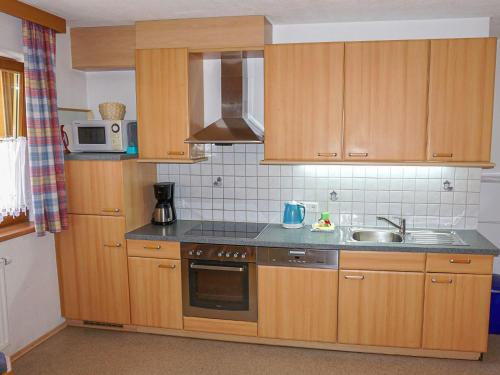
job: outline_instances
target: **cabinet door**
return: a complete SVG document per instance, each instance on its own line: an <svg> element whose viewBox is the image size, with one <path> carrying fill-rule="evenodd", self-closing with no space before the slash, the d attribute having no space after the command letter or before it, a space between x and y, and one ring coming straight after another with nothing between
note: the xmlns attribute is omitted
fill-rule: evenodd
<svg viewBox="0 0 500 375"><path fill-rule="evenodd" d="M345 119L344 142L344 159L349 160L412 161L425 160L427 101L428 67L429 41L390 41L386 42L365 42L345 43Z"/></svg>
<svg viewBox="0 0 500 375"><path fill-rule="evenodd" d="M263 266L258 266L258 302L259 310L258 335L264 337L297 340L329 342L336 342L338 272L333 270Z"/></svg>
<svg viewBox="0 0 500 375"><path fill-rule="evenodd" d="M111 217L87 215L70 215L70 229L60 234L58 238L58 253L59 269L63 271L60 276L63 306L63 312L66 318L123 324L130 324L130 311L128 281L127 259L124 235L125 231L125 219L121 217Z"/></svg>
<svg viewBox="0 0 500 375"><path fill-rule="evenodd" d="M348 344L405 347L415 348L420 347L421 343L424 285L424 273L402 272L365 271L340 271L339 283L338 338L339 343Z"/></svg>
<svg viewBox="0 0 500 375"><path fill-rule="evenodd" d="M428 146L428 160L443 161L477 161L490 162L494 82L496 54L496 38L431 40L428 129L429 133Z"/></svg>
<svg viewBox="0 0 500 375"><path fill-rule="evenodd" d="M486 352L487 348L490 300L491 275L440 274L427 274L426 278L423 335L423 348L428 349Z"/></svg>
<svg viewBox="0 0 500 375"><path fill-rule="evenodd" d="M69 213L82 214L107 215L119 216L124 214L123 195L123 177L122 162L118 161L67 161L65 164L65 173L67 186L68 202L68 209Z"/></svg>
<svg viewBox="0 0 500 375"><path fill-rule="evenodd" d="M189 146L183 142L188 136L189 125L188 112L188 52L185 48L177 49L152 49L136 50L136 80L139 154L142 159L189 159Z"/></svg>
<svg viewBox="0 0 500 375"><path fill-rule="evenodd" d="M131 322L136 325L167 328L178 329L183 329L182 324L181 269L179 260L159 259L129 257L129 267L130 294L131 306Z"/></svg>
<svg viewBox="0 0 500 375"><path fill-rule="evenodd" d="M265 52L265 160L320 161L341 160L342 133L343 83L343 70L344 47L343 43L319 43L309 44L265 45Z"/></svg>

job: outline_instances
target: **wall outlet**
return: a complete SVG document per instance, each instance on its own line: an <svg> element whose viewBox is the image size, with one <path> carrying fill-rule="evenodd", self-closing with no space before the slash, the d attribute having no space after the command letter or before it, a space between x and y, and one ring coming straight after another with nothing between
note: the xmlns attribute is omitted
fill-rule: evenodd
<svg viewBox="0 0 500 375"><path fill-rule="evenodd" d="M317 221L319 216L318 215L318 202L302 202L304 205L306 209L306 213L304 222L306 225L310 225Z"/></svg>

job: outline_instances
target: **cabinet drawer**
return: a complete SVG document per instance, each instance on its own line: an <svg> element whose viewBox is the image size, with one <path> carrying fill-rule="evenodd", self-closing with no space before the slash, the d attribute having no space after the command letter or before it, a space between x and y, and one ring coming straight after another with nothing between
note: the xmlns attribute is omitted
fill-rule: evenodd
<svg viewBox="0 0 500 375"><path fill-rule="evenodd" d="M124 215L123 197L123 173L122 162L118 161L66 161L65 167L68 201L68 212L76 214L121 216Z"/></svg>
<svg viewBox="0 0 500 375"><path fill-rule="evenodd" d="M159 258L180 259L180 242L159 241L139 240L127 240L127 246L128 256L140 257Z"/></svg>
<svg viewBox="0 0 500 375"><path fill-rule="evenodd" d="M372 251L341 251L340 256L340 268L350 270L368 270L391 271L404 271L423 272L425 269L425 263L426 253L420 253L394 252Z"/></svg>
<svg viewBox="0 0 500 375"><path fill-rule="evenodd" d="M427 263L426 268L427 272L465 273L466 274L491 274L493 266L493 256L485 255L455 254L427 254Z"/></svg>

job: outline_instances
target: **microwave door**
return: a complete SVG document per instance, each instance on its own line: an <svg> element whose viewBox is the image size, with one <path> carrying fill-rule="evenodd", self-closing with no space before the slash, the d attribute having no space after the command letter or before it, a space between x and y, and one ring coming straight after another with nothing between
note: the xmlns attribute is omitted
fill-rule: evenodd
<svg viewBox="0 0 500 375"><path fill-rule="evenodd" d="M75 145L74 147L76 151L111 151L109 142L110 136L109 131L109 127L104 125L98 126L87 124L82 124L75 127Z"/></svg>

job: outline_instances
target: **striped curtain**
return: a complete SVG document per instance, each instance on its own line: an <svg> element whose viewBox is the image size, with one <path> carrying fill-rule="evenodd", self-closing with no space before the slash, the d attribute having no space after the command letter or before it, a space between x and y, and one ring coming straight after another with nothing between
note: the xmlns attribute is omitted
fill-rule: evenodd
<svg viewBox="0 0 500 375"><path fill-rule="evenodd" d="M54 233L67 228L67 209L64 170L64 156L58 121L55 70L55 51L56 47L55 32L52 30L23 19L23 37L25 81L26 111L31 184L33 196L33 212L36 231L38 235L44 235L46 231Z"/></svg>

